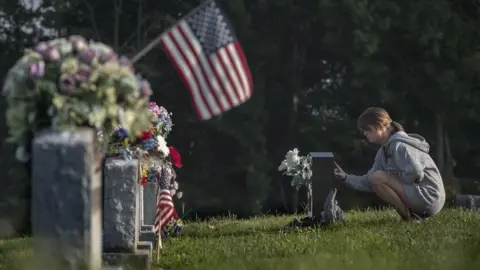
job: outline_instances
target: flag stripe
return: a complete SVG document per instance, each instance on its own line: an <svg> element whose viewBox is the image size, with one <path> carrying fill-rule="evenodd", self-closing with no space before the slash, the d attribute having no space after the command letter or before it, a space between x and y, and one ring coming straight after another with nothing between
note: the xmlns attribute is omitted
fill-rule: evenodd
<svg viewBox="0 0 480 270"><path fill-rule="evenodd" d="M242 99L243 103L247 98L248 100L248 95L246 95L245 91L245 87L242 83L241 78L239 72L240 72L237 68L237 62L236 64L232 56L231 47L233 46L233 42L225 47L225 54L232 66L232 70L236 76L239 85L237 89L241 93L244 98Z"/></svg>
<svg viewBox="0 0 480 270"><path fill-rule="evenodd" d="M249 97L250 95L249 84L247 80L246 76L243 70L245 69L241 66L241 64L240 60L238 56L238 52L235 46L236 41L234 43L227 45L227 50L229 53L230 58L234 64L235 68L235 70L241 81L243 86L243 90L245 97Z"/></svg>
<svg viewBox="0 0 480 270"><path fill-rule="evenodd" d="M228 79L229 84L232 88L236 98L239 102L239 103L243 102L242 99L237 90L237 86L232 76L231 77L231 72L228 72L228 66L223 62L220 52L220 51L216 53L218 54L214 54L210 57L210 61L214 61L218 62L219 66L219 70L220 68L226 79L227 81Z"/></svg>
<svg viewBox="0 0 480 270"><path fill-rule="evenodd" d="M219 114L220 110L215 98L207 85L207 84L201 70L198 62L194 54L190 49L188 45L188 41L184 40L179 31L179 27L177 26L171 30L173 40L184 54L185 54L188 66L193 72L200 88L202 95L206 101L209 107L211 112L215 115Z"/></svg>
<svg viewBox="0 0 480 270"><path fill-rule="evenodd" d="M239 105L240 101L239 98L233 88L231 80L226 73L223 66L222 65L218 58L214 53L210 58L209 61L210 64L215 71L216 75L220 80L222 82L223 88L227 90L226 91L228 95L232 105L235 106Z"/></svg>
<svg viewBox="0 0 480 270"><path fill-rule="evenodd" d="M245 75L248 83L248 92L250 97L253 91L253 81L251 73L244 53L238 42L235 42L234 45L235 46L235 50L239 59L239 61L242 67L241 69Z"/></svg>
<svg viewBox="0 0 480 270"><path fill-rule="evenodd" d="M239 96L240 101L244 101L245 100L245 96L244 95L242 90L241 92L241 85L237 76L234 70L233 64L231 63L225 48L221 48L223 49L220 49L218 53L219 53L220 59L224 67L228 72L229 76L233 82L234 85L238 96Z"/></svg>
<svg viewBox="0 0 480 270"><path fill-rule="evenodd" d="M182 54L178 51L170 37L168 31L161 39L161 44L168 56L169 56L183 81L187 84L187 88L189 89L192 100L195 105L194 108L198 118L203 119L209 118L211 114L199 92L198 87L195 81L191 72L183 58Z"/></svg>
<svg viewBox="0 0 480 270"><path fill-rule="evenodd" d="M228 110L232 105L230 101L226 97L223 90L220 86L215 75L212 71L210 65L207 60L202 50L200 43L191 31L191 30L187 23L183 21L184 22L179 23L179 28L184 38L188 44L190 48L194 53L197 60L201 66L202 74L205 78L205 80L209 83L209 87L214 90L214 95L216 99L217 104L221 104L222 108L222 111ZM208 91L208 89L205 90Z"/></svg>
<svg viewBox="0 0 480 270"><path fill-rule="evenodd" d="M173 219L178 218L178 215L175 210L172 197L170 191L167 189L161 189L159 186L157 196L157 202L156 217L154 227L154 232L158 232L162 231L169 222Z"/></svg>

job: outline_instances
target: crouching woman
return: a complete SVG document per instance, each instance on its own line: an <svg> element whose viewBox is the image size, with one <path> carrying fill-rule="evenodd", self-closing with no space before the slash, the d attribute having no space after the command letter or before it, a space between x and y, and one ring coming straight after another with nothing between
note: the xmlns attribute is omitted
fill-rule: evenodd
<svg viewBox="0 0 480 270"><path fill-rule="evenodd" d="M373 107L363 112L358 119L358 127L371 143L375 143L381 145L375 157L372 168L364 175L360 176L345 173L338 164L334 172L336 178L342 181L349 187L362 191L373 192L384 201L394 207L403 220L422 219L430 217L436 214L443 208L445 201L445 191L441 175L435 163L429 154L429 145L421 135L405 133L401 125L393 121L385 109Z"/></svg>

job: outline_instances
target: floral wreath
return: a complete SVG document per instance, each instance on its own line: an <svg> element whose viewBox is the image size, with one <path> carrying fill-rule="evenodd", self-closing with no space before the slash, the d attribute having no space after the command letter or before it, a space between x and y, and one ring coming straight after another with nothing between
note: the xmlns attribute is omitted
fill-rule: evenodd
<svg viewBox="0 0 480 270"><path fill-rule="evenodd" d="M3 93L7 99L6 122L9 132L9 140L17 145L16 158L23 161L30 159L26 150L35 132L43 128L51 127L57 130L67 130L82 126L92 127L108 134L114 130L119 125L130 134L138 134L147 127L150 121L147 104L152 93L149 83L136 74L129 60L125 57L120 57L107 45L87 40L80 36L75 35L68 38L62 38L39 43L32 49L26 50L25 54L8 72L3 89Z"/></svg>

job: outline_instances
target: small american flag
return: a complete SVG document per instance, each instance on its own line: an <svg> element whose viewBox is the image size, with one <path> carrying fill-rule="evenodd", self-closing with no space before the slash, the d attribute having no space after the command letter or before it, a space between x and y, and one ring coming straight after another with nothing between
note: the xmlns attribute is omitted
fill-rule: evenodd
<svg viewBox="0 0 480 270"><path fill-rule="evenodd" d="M252 77L245 56L225 13L214 0L208 0L182 18L171 28L160 36L161 45L173 63L190 92L196 113L199 119L204 120L209 119L243 103L250 98L253 90Z"/></svg>
<svg viewBox="0 0 480 270"><path fill-rule="evenodd" d="M168 183L167 174L165 173L161 173L160 178L160 182L158 186L157 200L157 204L156 217L154 227L154 232L159 233L165 228L172 219L178 219L179 217L175 209L173 202L172 196L169 189L171 185Z"/></svg>

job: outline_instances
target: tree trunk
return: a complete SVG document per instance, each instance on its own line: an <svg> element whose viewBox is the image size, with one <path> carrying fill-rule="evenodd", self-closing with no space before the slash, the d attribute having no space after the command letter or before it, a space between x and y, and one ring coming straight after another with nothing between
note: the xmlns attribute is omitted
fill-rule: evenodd
<svg viewBox="0 0 480 270"><path fill-rule="evenodd" d="M436 162L437 166L442 174L443 176L445 162L445 158L444 139L444 131L442 119L440 113L436 113L436 119L435 123L436 131Z"/></svg>
<svg viewBox="0 0 480 270"><path fill-rule="evenodd" d="M444 136L445 146L445 158L444 175L445 173L446 177L450 177L453 178L454 176L454 172L453 170L456 164L456 163L451 152L451 149L449 137L447 132L446 131Z"/></svg>

